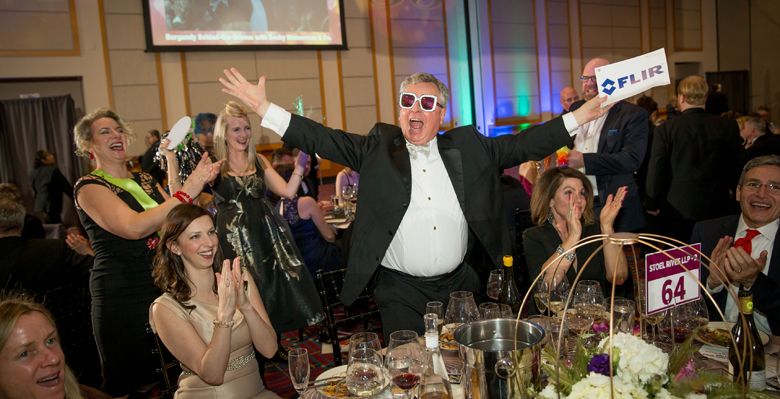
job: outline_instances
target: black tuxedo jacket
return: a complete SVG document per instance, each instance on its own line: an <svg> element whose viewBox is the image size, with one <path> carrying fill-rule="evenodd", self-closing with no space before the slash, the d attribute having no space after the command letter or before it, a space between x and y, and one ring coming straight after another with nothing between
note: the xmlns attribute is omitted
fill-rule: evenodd
<svg viewBox="0 0 780 399"><path fill-rule="evenodd" d="M83 287L88 286L90 269L93 261L93 257L80 255L69 248L64 240L44 239L27 239L19 237L5 237L0 239L0 289L19 290L35 295L39 300L45 294L53 289L72 284Z"/></svg>
<svg viewBox="0 0 780 399"><path fill-rule="evenodd" d="M652 209L660 209L666 214L689 221L698 221L728 215L731 211L734 201L731 192L735 189L743 164L743 151L737 122L706 113L702 108L688 109L678 116L655 129L649 163L646 188L649 199L648 207Z"/></svg>
<svg viewBox="0 0 780 399"><path fill-rule="evenodd" d="M628 191L623 203L621 212L615 222L615 231L636 231L644 227L645 223L644 211L634 173L639 169L646 154L648 135L648 116L646 111L636 105L623 101L618 101L610 110L606 119L599 137L598 149L596 153L583 153L586 174L595 175L596 179L599 198L603 203L609 194L615 194L620 186L626 186ZM581 99L570 107L571 111L578 109L585 102Z"/></svg>
<svg viewBox="0 0 780 399"><path fill-rule="evenodd" d="M780 330L780 297L778 293L780 289L780 253L773 251L767 276L760 272L752 288L754 307L766 316L773 334L778 334ZM702 251L706 256L710 256L719 239L727 235L733 237L737 230L739 215L733 215L702 221L695 224L690 243L702 242ZM727 293L725 289L713 296L720 308L725 312ZM710 320L720 320L720 317L708 299L704 299L708 304ZM706 268L701 267L701 281L705 286L709 272ZM780 234L777 234L772 248L780 248Z"/></svg>
<svg viewBox="0 0 780 399"><path fill-rule="evenodd" d="M282 137L285 144L347 166L359 172L361 177L356 216L342 298L349 305L370 281L385 254L409 205L412 185L409 154L400 127L378 122L366 137L329 128L305 118L293 115L289 127ZM477 244L482 246L496 266L500 265L503 254L511 254L511 249L504 214L499 171L532 159L540 159L564 145L571 145L571 139L560 117L547 123L531 128L519 134L488 138L479 133L473 126L458 127L438 136L438 148L469 227L469 248Z"/></svg>

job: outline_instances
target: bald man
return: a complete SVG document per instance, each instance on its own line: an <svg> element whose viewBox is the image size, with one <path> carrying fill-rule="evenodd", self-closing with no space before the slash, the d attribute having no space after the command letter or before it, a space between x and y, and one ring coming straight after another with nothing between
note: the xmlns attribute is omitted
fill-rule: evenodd
<svg viewBox="0 0 780 399"><path fill-rule="evenodd" d="M628 190L622 209L615 222L615 231L622 232L627 231L636 232L645 226L645 218L634 173L641 165L647 151L648 129L648 115L642 108L625 101L619 101L604 115L580 126L574 141L574 148L569 154L569 165L584 172L594 187L594 207L597 217L608 194L615 194L619 187L626 186ZM597 96L598 92L595 74L595 69L611 62L602 58L596 58L587 62L580 77L583 99L571 105L570 112L578 109L584 102Z"/></svg>
<svg viewBox="0 0 780 399"><path fill-rule="evenodd" d="M560 92L560 103L562 107L562 114L568 113L572 104L580 100L580 98L577 92L574 88L568 86L563 88Z"/></svg>

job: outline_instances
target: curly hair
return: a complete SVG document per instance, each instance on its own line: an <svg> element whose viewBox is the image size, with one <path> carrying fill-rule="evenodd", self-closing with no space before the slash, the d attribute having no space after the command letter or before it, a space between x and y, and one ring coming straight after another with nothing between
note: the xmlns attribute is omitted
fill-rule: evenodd
<svg viewBox="0 0 780 399"><path fill-rule="evenodd" d="M203 216L211 217L207 210L198 206L190 204L182 204L175 207L167 216L162 228L161 237L153 263L152 275L156 286L161 290L168 293L185 308L191 310L196 306L184 304L193 296L188 283L190 281L188 277L181 257L172 252L170 247L193 221ZM213 267L214 272L218 272L222 259L222 253L217 245ZM217 292L215 283L213 290Z"/></svg>
<svg viewBox="0 0 780 399"><path fill-rule="evenodd" d="M30 300L19 294L13 293L3 297L0 301L0 351L4 348L16 325L21 316L35 312L39 313L56 329L56 324L53 317L46 307L39 303ZM65 394L65 399L82 399L78 382L75 376L66 363L64 366L65 376L64 380ZM61 362L65 363L64 357Z"/></svg>
<svg viewBox="0 0 780 399"><path fill-rule="evenodd" d="M590 182L586 176L581 172L575 169L565 167L561 168L552 168L545 171L539 178L533 190L530 202L531 218L535 225L543 225L546 221L551 211L550 206L550 202L554 197L556 192L566 178L574 178L581 181L586 193L586 205L582 215L586 226L595 222L593 189Z"/></svg>
<svg viewBox="0 0 780 399"><path fill-rule="evenodd" d="M134 136L131 129L117 113L110 109L106 108L98 108L81 118L77 124L73 127L74 139L76 146L76 154L83 157L88 157L90 145L93 139L92 124L96 121L103 118L112 118L122 128L127 139L128 143L132 142Z"/></svg>

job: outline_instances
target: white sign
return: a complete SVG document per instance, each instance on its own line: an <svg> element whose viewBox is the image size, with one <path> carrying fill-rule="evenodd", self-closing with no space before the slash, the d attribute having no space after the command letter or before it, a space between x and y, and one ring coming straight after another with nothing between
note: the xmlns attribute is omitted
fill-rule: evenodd
<svg viewBox="0 0 780 399"><path fill-rule="evenodd" d="M698 251L701 251L701 243L685 246L645 255L645 291L647 307L646 311L648 315L660 312L677 305L700 299L700 288L698 284L701 263Z"/></svg>
<svg viewBox="0 0 780 399"><path fill-rule="evenodd" d="M664 48L622 61L596 68L596 82L599 94L608 96L607 100L602 106L608 105L658 86L668 85L670 81L669 71Z"/></svg>

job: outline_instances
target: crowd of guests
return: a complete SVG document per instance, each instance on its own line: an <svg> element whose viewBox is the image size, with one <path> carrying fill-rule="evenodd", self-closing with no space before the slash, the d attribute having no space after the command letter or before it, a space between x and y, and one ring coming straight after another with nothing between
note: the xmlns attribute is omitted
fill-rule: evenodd
<svg viewBox="0 0 780 399"><path fill-rule="evenodd" d="M14 329L6 334L4 325L34 325L41 334L33 338L47 349L37 351L49 371L38 376L70 398L82 395L63 358L67 355L77 375L112 397L133 396L156 381L159 364L148 348L147 322L182 366L178 395L183 398L215 397L278 397L263 386L263 360L280 355L280 333L318 324L325 318L313 278L318 271L347 267L341 301L348 305L368 286L380 311L384 335L400 329L422 330L422 315L427 301L446 301L454 290L484 293L488 271L500 266L504 254L515 254L526 282L542 273L544 282L572 281L588 258L589 264L579 277L600 281L606 296L614 283L622 296L633 296L627 258L619 245L598 241L573 249L585 237L624 231L661 233L686 242L702 242L702 248L721 268L702 277L731 321L737 309L723 287L731 283L753 288L759 328L780 334L780 305L772 294L780 283L780 257L772 257L780 215L780 151L774 125L756 113L733 120L705 112L709 85L699 76L686 77L677 85L676 112L661 115L656 104L647 97L601 109L594 70L610 61L596 58L584 65L581 95L569 86L560 92L564 114L518 134L489 138L467 125L439 134L449 99L449 89L432 74L412 74L400 84L398 126L379 123L366 135L344 133L286 111L266 98L265 79L250 83L235 69L226 70L220 81L224 92L234 97L219 113L197 115L193 137L205 153L182 182L177 158L164 134L149 130L140 173L127 169L127 144L133 132L116 112L102 108L85 115L73 129L77 153L92 161L95 169L71 185L57 169L53 153L40 151L32 177L36 198L33 214L28 214L12 184L0 184L0 242L4 288L25 290L40 302L64 280L88 288L92 314L81 334L94 339L100 362L99 382L88 377L88 362L61 350L53 316L41 306L14 298L0 302L0 352L15 350ZM333 205L319 200L315 158L311 153L346 166L335 179L335 199L359 186L348 248L338 245L336 231L324 220ZM60 223L63 194L72 196L84 234L72 233L66 240L44 240L35 222ZM268 159L256 151L248 112L260 114L263 126L280 135L285 145ZM567 147L565 165L539 162ZM531 224L517 228L514 210L527 210ZM495 172L522 165L520 179ZM0 360L0 392L4 392L5 364ZM3 305L18 308L6 321ZM737 245L749 234L752 247ZM165 159L165 171L154 159Z"/></svg>

